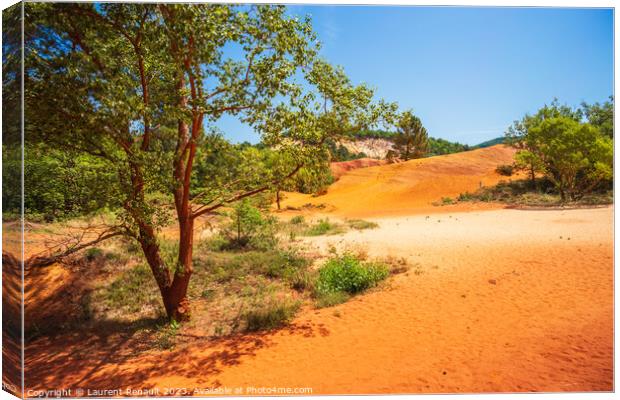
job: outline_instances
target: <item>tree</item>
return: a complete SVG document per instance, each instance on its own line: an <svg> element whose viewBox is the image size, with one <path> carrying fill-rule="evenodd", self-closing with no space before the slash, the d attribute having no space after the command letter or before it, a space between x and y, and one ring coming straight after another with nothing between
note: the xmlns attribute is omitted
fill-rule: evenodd
<svg viewBox="0 0 620 400"><path fill-rule="evenodd" d="M598 128L602 134L612 139L613 139L614 129L614 97L610 96L608 101L606 101L602 104L596 103L590 105L584 102L581 105L584 113L589 123Z"/></svg>
<svg viewBox="0 0 620 400"><path fill-rule="evenodd" d="M532 186L536 186L536 174L540 173L544 173L544 166L542 161L538 155L539 151L535 147L537 144L527 140L529 131L533 127L538 125L544 120L550 118L566 117L575 121L580 121L583 116L583 112L579 109L575 110L568 106L564 105L560 105L558 99L554 99L549 106L546 104L533 115L526 114L521 120L516 120L507 130L505 134L507 144L517 149L515 168L528 171Z"/></svg>
<svg viewBox="0 0 620 400"><path fill-rule="evenodd" d="M406 161L410 159L423 157L426 153L428 148L428 135L426 130L423 126L421 120L410 111L405 111L401 116L397 126L398 132L394 139L394 146L401 159Z"/></svg>
<svg viewBox="0 0 620 400"><path fill-rule="evenodd" d="M594 189L603 179L611 179L613 171L613 144L610 138L604 135L595 127L587 123L581 123L569 117L552 117L544 120L539 124L530 129L525 140L528 147L536 150L526 150L544 169L547 175L557 188L563 200L574 200Z"/></svg>
<svg viewBox="0 0 620 400"><path fill-rule="evenodd" d="M28 3L27 8L26 101L28 146L38 141L46 141L59 148L88 154L105 161L117 177L111 193L118 193L118 222L100 241L117 234L133 238L139 243L160 290L165 309L170 318L179 321L189 319L188 285L193 269L192 260L194 225L196 218L249 197L266 192L283 180L291 177L324 150L324 140L373 123L385 112L395 108L384 103L372 104L373 91L364 86L353 86L342 71L316 59L317 43L309 21L287 16L283 6L240 7L223 5L112 4ZM249 153L238 153L248 161L240 164L235 178L224 169L212 169L211 174L219 178L209 182L196 182L194 167L198 157L218 157L200 146L210 139L205 133L224 114L234 115L260 132L266 145L291 155L294 161L289 170L281 174L252 175ZM167 265L161 255L156 232L170 220L170 208L151 200L153 193L165 193L172 198L174 219L179 226L179 248L175 265ZM301 73L312 89L307 91L293 79ZM226 48L237 48L236 55L226 55Z"/></svg>

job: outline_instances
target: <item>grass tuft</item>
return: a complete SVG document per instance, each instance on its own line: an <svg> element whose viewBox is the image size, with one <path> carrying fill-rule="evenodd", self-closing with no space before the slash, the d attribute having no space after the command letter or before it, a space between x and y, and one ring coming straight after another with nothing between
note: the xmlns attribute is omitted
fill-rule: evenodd
<svg viewBox="0 0 620 400"><path fill-rule="evenodd" d="M358 230L373 229L380 227L377 223L363 220L359 219L352 219L354 220L349 220L348 219L347 224L350 228Z"/></svg>
<svg viewBox="0 0 620 400"><path fill-rule="evenodd" d="M301 305L299 301L289 299L281 300L271 299L265 303L247 312L243 315L246 325L246 331L250 332L275 329L283 326L289 323L298 311Z"/></svg>

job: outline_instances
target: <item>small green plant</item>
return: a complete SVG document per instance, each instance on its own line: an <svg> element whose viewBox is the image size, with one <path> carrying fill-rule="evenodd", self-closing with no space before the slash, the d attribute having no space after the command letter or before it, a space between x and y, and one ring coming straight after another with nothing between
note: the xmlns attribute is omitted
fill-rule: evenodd
<svg viewBox="0 0 620 400"><path fill-rule="evenodd" d="M387 266L381 263L363 263L351 254L345 253L344 255L331 258L319 269L316 289L319 293L340 292L346 292L350 294L355 294L377 285L378 282L386 278L390 274Z"/></svg>
<svg viewBox="0 0 620 400"><path fill-rule="evenodd" d="M350 228L358 230L373 229L377 228L379 226L377 223L363 220L359 219L352 219L354 220L349 220L348 219L347 224Z"/></svg>
<svg viewBox="0 0 620 400"><path fill-rule="evenodd" d="M255 331L275 329L283 326L289 323L298 311L301 305L299 301L288 299L272 299L243 314L243 318L246 324L246 330L251 332Z"/></svg>
<svg viewBox="0 0 620 400"><path fill-rule="evenodd" d="M180 328L180 324L176 321L173 318L169 323L160 328L158 335L156 339L156 346L163 350L168 350L173 348L175 344L175 339Z"/></svg>
<svg viewBox="0 0 620 400"><path fill-rule="evenodd" d="M305 219L304 216L300 215L293 217L290 221L290 223L296 225L300 225L305 223Z"/></svg>
<svg viewBox="0 0 620 400"><path fill-rule="evenodd" d="M331 222L327 218L319 220L316 224L309 227L304 233L307 236L311 236L332 235L342 233L344 232L343 226L339 224Z"/></svg>

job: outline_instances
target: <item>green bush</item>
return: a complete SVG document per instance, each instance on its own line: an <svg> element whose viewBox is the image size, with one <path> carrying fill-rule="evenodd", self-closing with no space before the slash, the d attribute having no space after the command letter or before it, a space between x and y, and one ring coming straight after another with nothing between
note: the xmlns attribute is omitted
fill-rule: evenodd
<svg viewBox="0 0 620 400"><path fill-rule="evenodd" d="M246 325L246 330L251 332L254 331L274 329L286 325L295 316L301 305L299 301L291 300L290 299L282 300L271 299L258 307L247 312L243 315Z"/></svg>
<svg viewBox="0 0 620 400"><path fill-rule="evenodd" d="M345 253L344 255L335 257L328 260L325 265L319 268L316 289L318 293L341 292L346 292L350 294L355 294L375 286L389 275L389 270L384 264L376 263L362 263L351 254Z"/></svg>

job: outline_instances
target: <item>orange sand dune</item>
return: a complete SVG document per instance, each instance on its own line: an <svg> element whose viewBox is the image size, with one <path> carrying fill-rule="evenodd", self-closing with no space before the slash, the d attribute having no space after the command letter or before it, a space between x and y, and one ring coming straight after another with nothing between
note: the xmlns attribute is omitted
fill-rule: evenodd
<svg viewBox="0 0 620 400"><path fill-rule="evenodd" d="M438 201L443 197L457 197L460 193L476 191L481 185L490 186L505 178L494 172L498 165L512 163L515 150L502 144L472 151L414 160L406 162L351 170L340 177L338 181L329 188L327 194L315 197L293 193L288 193L282 206L300 207L306 204L324 204L326 210L338 215L353 217L365 217L387 215L405 215L422 212L433 211L432 203Z"/></svg>
<svg viewBox="0 0 620 400"><path fill-rule="evenodd" d="M334 178L338 179L347 172L354 169L365 168L375 166L388 164L386 160L375 159L371 158L361 158L355 160L336 162L332 162L330 165L330 169L332 174Z"/></svg>

